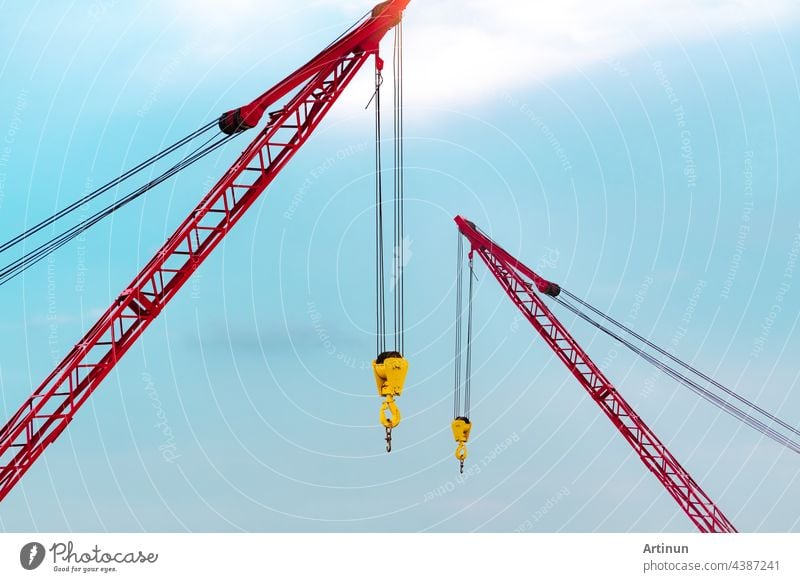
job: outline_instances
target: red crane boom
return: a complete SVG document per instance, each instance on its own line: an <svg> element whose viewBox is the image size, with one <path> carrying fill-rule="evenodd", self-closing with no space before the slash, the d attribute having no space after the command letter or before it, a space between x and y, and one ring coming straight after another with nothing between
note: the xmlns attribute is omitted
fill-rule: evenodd
<svg viewBox="0 0 800 582"><path fill-rule="evenodd" d="M251 103L222 115L218 123L222 132L231 134L256 126L266 109L295 89L300 89L283 107L271 112L266 126L116 300L0 430L0 502L4 498L47 447L63 432L81 407L143 332L306 141L357 72L371 55L375 55L378 67L383 66L378 54L379 42L388 31L398 23L409 0L390 0L377 5L366 19L311 60Z"/></svg>
<svg viewBox="0 0 800 582"><path fill-rule="evenodd" d="M536 291L556 297L560 292L559 286L542 278L478 230L475 224L458 215L455 220L461 233L471 244L471 253L477 253L509 297L548 345L571 372L635 451L645 465L657 478L700 532L737 532L734 526L620 394L549 309Z"/></svg>

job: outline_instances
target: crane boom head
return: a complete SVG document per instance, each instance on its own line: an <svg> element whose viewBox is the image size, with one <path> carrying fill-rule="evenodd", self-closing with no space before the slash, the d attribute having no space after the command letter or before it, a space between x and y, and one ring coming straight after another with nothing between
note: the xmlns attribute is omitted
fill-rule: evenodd
<svg viewBox="0 0 800 582"><path fill-rule="evenodd" d="M470 243L473 249L488 249L494 254L501 257L507 262L522 272L533 281L538 291L543 294L555 297L560 294L561 290L559 285L545 279L523 264L510 254L487 235L480 230L474 223L464 217L459 215L454 218L460 232Z"/></svg>
<svg viewBox="0 0 800 582"><path fill-rule="evenodd" d="M249 104L223 113L219 119L219 127L222 132L229 135L241 132L256 126L260 121L266 109L288 93L315 75L327 71L348 54L377 53L380 42L387 32L401 21L403 12L411 0L388 0L376 5L371 12L369 17L351 31L334 42L304 65Z"/></svg>

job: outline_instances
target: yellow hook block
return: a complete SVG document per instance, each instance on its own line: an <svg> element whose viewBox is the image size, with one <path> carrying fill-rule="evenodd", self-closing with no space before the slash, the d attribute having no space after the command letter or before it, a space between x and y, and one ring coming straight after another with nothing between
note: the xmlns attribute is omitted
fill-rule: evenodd
<svg viewBox="0 0 800 582"><path fill-rule="evenodd" d="M382 396L400 396L402 392L409 365L407 360L398 352L385 352L381 354L372 362L374 375L378 392Z"/></svg>
<svg viewBox="0 0 800 582"><path fill-rule="evenodd" d="M467 417L458 417L452 421L451 426L454 438L458 443L465 443L468 441L471 429L471 423Z"/></svg>
<svg viewBox="0 0 800 582"><path fill-rule="evenodd" d="M466 444L469 438L471 427L471 423L467 417L458 417L451 422L451 427L454 438L457 443L457 447L455 453L455 457L459 460L462 473L464 462L467 456L467 451Z"/></svg>
<svg viewBox="0 0 800 582"><path fill-rule="evenodd" d="M385 398L381 406L379 415L380 421L386 430L386 451L391 452L391 439L392 429L399 425L401 418L399 410L393 398L401 395L408 369L408 362L398 351L380 353L372 363L375 381L379 395Z"/></svg>

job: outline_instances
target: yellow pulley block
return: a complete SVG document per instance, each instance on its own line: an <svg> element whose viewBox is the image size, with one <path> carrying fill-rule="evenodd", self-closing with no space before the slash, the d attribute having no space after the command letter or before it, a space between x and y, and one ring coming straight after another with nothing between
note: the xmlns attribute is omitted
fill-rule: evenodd
<svg viewBox="0 0 800 582"><path fill-rule="evenodd" d="M409 365L407 360L398 352L384 352L377 357L372 363L375 380L378 392L380 396L400 396L402 392Z"/></svg>
<svg viewBox="0 0 800 582"><path fill-rule="evenodd" d="M451 422L451 427L454 438L457 443L457 447L455 453L455 457L459 460L460 466L460 472L463 473L464 462L467 456L467 451L466 444L468 440L471 429L471 423L467 417L458 417Z"/></svg>
<svg viewBox="0 0 800 582"><path fill-rule="evenodd" d="M401 395L408 370L408 362L400 353L396 352L382 352L372 363L375 381L379 395L384 397L380 412L380 421L386 430L386 451L391 453L391 431L400 423L401 415L393 397Z"/></svg>

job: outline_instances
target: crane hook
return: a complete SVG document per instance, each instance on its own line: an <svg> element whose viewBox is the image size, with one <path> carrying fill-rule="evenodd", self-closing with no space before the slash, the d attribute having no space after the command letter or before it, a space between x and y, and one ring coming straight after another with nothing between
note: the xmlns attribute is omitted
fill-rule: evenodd
<svg viewBox="0 0 800 582"><path fill-rule="evenodd" d="M471 429L471 423L467 417L458 417L452 421L451 426L454 438L457 443L457 447L455 452L455 456L460 465L460 473L463 474L464 462L467 456L467 449L466 444L468 440Z"/></svg>
<svg viewBox="0 0 800 582"><path fill-rule="evenodd" d="M384 397L379 414L380 423L386 428L386 451L391 453L391 430L400 424L401 416L394 397L401 395L408 368L408 361L398 352L383 352L373 362L373 370L378 394Z"/></svg>
<svg viewBox="0 0 800 582"><path fill-rule="evenodd" d="M392 429L400 423L401 415L392 395L387 395L381 406L379 416L381 424L385 427L386 433L386 449L387 453L391 452ZM389 415L387 418L387 411Z"/></svg>
<svg viewBox="0 0 800 582"><path fill-rule="evenodd" d="M386 453L390 453L392 449L392 428L390 427L386 427L386 434L385 438L386 444Z"/></svg>

